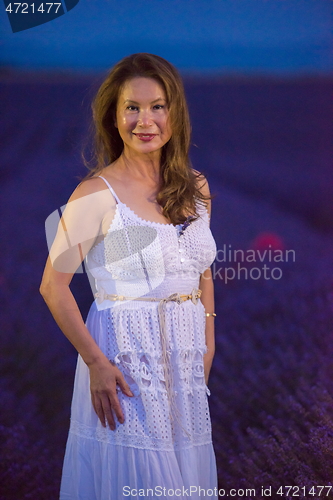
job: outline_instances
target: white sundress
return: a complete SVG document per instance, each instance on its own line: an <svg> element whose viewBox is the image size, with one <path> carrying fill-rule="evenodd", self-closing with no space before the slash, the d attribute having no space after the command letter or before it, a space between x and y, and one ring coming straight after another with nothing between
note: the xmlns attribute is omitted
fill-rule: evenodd
<svg viewBox="0 0 333 500"><path fill-rule="evenodd" d="M90 309L86 322L87 328L103 352L122 372L134 395L130 397L118 392L125 419L123 425L116 420L116 431L103 427L93 408L90 393L89 370L79 354L75 376L70 427L64 460L60 494L60 500L119 500L125 498L189 498L196 500L204 496L216 499L217 477L215 456L212 444L210 418L207 397L209 392L204 379L203 356L206 351L205 338L205 310L201 301L167 302L165 306L165 327L167 334L167 347L172 368L172 397L177 410L172 414L163 365L163 350L158 312L158 302L132 300L116 301L105 299L106 293L134 297L155 297L163 299L174 293L189 294L199 287L200 276L215 260L216 244L209 227L209 214L202 204L198 206L200 217L182 231L182 227L143 220L120 200L108 182L103 177L117 203L114 218L105 238L91 249L86 258L86 267L98 294Z"/></svg>

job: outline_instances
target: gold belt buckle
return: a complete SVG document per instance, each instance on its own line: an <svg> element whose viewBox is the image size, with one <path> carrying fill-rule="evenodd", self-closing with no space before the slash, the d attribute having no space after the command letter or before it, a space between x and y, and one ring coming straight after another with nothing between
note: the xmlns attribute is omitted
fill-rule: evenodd
<svg viewBox="0 0 333 500"><path fill-rule="evenodd" d="M183 298L181 297L179 293L178 292L176 299L177 304L179 305L183 302Z"/></svg>
<svg viewBox="0 0 333 500"><path fill-rule="evenodd" d="M193 289L191 293L191 300L194 305L196 305L201 294L201 290L198 290L194 288Z"/></svg>

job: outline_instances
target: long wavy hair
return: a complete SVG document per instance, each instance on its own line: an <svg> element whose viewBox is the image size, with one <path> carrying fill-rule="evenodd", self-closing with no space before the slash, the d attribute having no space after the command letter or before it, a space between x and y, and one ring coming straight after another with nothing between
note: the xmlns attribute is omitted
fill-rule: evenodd
<svg viewBox="0 0 333 500"><path fill-rule="evenodd" d="M196 201L207 207L207 200L213 197L201 194L199 189L200 173L193 170L189 156L191 128L189 116L182 79L174 66L162 57L148 53L136 53L122 59L113 67L100 87L92 103L94 145L92 158L88 161L83 152L83 161L90 171L84 180L95 176L121 156L124 146L115 123L118 99L125 83L136 77L143 77L155 79L164 90L166 97L172 134L170 140L162 147L161 156L161 187L156 199L163 210L163 215L174 224L183 223L190 214L195 220L199 215L196 208Z"/></svg>

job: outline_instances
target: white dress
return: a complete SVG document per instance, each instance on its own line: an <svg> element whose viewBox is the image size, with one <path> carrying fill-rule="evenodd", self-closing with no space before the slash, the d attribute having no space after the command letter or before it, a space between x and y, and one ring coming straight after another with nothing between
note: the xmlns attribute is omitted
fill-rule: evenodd
<svg viewBox="0 0 333 500"><path fill-rule="evenodd" d="M118 198L111 186L104 179L117 203L114 219L104 240L92 248L86 258L86 267L92 277L99 296L92 304L86 322L87 327L101 349L121 370L134 395L130 397L118 392L125 419L123 424L116 422L115 432L101 425L91 403L89 371L82 358L78 356L71 411L71 420L64 461L60 495L60 500L119 500L125 498L184 498L198 499L205 496L216 499L217 477L215 456L211 438L211 426L207 397L209 392L204 379L203 356L206 351L205 338L205 310L201 301L167 302L165 306L165 329L167 333L167 348L172 369L172 395L177 411L170 410L170 392L167 388L158 311L158 302L132 300L114 301L105 298L106 293L134 297L150 297L165 298L174 293L191 294L192 290L199 287L200 275L213 263L216 253L216 245L209 227L209 214L202 204L198 206L200 218L191 222L181 234L182 227L143 220Z"/></svg>

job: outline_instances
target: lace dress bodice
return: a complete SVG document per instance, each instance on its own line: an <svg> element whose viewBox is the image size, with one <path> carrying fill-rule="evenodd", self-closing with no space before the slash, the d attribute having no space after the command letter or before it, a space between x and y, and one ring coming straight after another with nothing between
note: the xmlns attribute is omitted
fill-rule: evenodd
<svg viewBox="0 0 333 500"><path fill-rule="evenodd" d="M144 220L138 216L125 204L121 202L112 188L108 185L117 202L114 218L104 240L91 249L86 260L88 269L95 280L96 290L102 298L104 293L140 297L145 295L163 298L175 292L184 293L190 293L193 288L198 286L200 275L213 263L216 252L216 244L209 227L209 216L207 210L198 204L198 210L200 217L189 225L182 233L182 225L166 224ZM99 300L98 309L113 307L116 305L108 300L103 301ZM142 303L132 303L132 307L142 307Z"/></svg>

